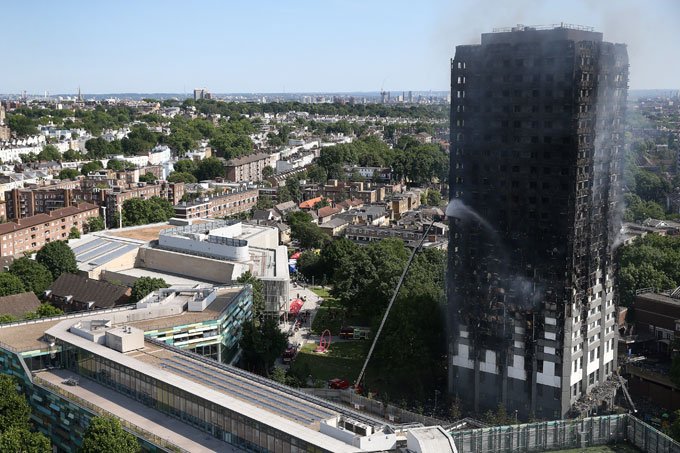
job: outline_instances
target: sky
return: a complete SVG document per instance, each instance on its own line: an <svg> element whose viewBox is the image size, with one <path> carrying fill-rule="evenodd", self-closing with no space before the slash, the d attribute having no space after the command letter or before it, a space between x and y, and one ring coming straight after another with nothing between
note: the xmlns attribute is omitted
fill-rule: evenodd
<svg viewBox="0 0 680 453"><path fill-rule="evenodd" d="M456 45L479 43L481 33L518 24L541 25L561 22L591 26L604 33L605 40L628 44L631 89L680 89L680 0L334 0L215 0L55 1L4 1L0 12L3 61L0 70L0 93L76 93L79 85L84 93L185 93L202 86L214 93L266 92L325 92L449 90L449 60L453 57Z"/></svg>

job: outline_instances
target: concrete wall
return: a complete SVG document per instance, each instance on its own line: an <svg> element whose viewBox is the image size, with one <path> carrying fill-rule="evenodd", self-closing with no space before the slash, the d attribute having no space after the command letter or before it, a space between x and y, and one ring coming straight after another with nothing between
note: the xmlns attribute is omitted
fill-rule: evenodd
<svg viewBox="0 0 680 453"><path fill-rule="evenodd" d="M88 277L96 280L105 279L102 275L106 272L114 272L127 269L134 267L137 257L139 249L135 249L108 262L102 266L93 269L87 272Z"/></svg>
<svg viewBox="0 0 680 453"><path fill-rule="evenodd" d="M176 249L222 257L226 259L240 261L247 261L249 257L249 249L248 245L240 246L235 246L231 244L208 242L206 235L192 237L188 237L173 235L161 235L159 239L159 245Z"/></svg>
<svg viewBox="0 0 680 453"><path fill-rule="evenodd" d="M177 253L164 250L149 248L143 248L139 250L137 267L146 268L174 274L187 276L187 277L219 283L228 283L237 278L248 269L248 266L235 263L222 261L208 258Z"/></svg>

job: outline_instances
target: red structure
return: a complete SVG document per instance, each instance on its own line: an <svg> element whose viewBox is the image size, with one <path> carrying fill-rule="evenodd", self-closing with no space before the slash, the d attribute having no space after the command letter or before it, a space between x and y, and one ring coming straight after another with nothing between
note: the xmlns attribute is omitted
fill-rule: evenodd
<svg viewBox="0 0 680 453"><path fill-rule="evenodd" d="M326 352L330 346L331 342L331 333L328 329L323 332L319 341L319 345L315 350L315 352L320 353Z"/></svg>

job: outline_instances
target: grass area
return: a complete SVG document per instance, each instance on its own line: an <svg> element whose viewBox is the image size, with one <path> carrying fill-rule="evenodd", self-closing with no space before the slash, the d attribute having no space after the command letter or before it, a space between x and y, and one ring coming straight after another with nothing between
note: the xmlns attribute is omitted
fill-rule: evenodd
<svg viewBox="0 0 680 453"><path fill-rule="evenodd" d="M335 378L347 379L352 383L357 377L369 348L371 343L364 341L349 341L332 343L329 352L322 354L318 354L313 351L317 345L311 343L304 345L297 357L292 365L293 369L302 370L307 369L314 379L325 381Z"/></svg>
<svg viewBox="0 0 680 453"><path fill-rule="evenodd" d="M311 291L313 292L320 297L326 299L331 297L328 289L327 288L317 287L310 287Z"/></svg>
<svg viewBox="0 0 680 453"><path fill-rule="evenodd" d="M580 449L558 450L559 451L552 450L551 453L638 453L641 451L635 447L624 443L614 445L606 445L584 448L586 449Z"/></svg>

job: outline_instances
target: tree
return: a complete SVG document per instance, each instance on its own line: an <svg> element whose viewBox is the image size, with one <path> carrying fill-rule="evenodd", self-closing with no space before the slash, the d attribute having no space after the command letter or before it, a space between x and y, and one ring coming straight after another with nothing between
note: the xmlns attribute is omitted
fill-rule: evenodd
<svg viewBox="0 0 680 453"><path fill-rule="evenodd" d="M40 433L30 432L30 408L24 395L17 391L17 384L15 378L4 374L0 378L0 451L11 452L44 453L52 452L49 439Z"/></svg>
<svg viewBox="0 0 680 453"><path fill-rule="evenodd" d="M285 351L288 341L286 334L282 332L277 323L274 319L269 318L258 326L253 322L247 322L243 324L242 331L242 335L239 344L243 352L242 358L245 368L267 376L277 358Z"/></svg>
<svg viewBox="0 0 680 453"><path fill-rule="evenodd" d="M5 272L0 274L0 296L7 296L22 293L26 291L25 287L20 279L14 275L10 273Z"/></svg>
<svg viewBox="0 0 680 453"><path fill-rule="evenodd" d="M53 241L42 247L36 254L36 261L46 267L50 272L55 280L64 272L73 273L77 273L77 264L75 255L65 241Z"/></svg>
<svg viewBox="0 0 680 453"><path fill-rule="evenodd" d="M265 303L264 286L261 280L255 276L249 271L247 271L237 278L237 282L243 284L248 284L252 285L253 291L253 313L255 318L258 318L261 313L265 310Z"/></svg>
<svg viewBox="0 0 680 453"><path fill-rule="evenodd" d="M62 159L62 155L54 145L46 145L41 152L37 156L39 161L56 161L60 162Z"/></svg>
<svg viewBox="0 0 680 453"><path fill-rule="evenodd" d="M174 164L174 168L175 172L186 173L195 173L197 166L193 160L183 159L178 161Z"/></svg>
<svg viewBox="0 0 680 453"><path fill-rule="evenodd" d="M25 116L20 114L15 115L9 115L7 118L7 124L12 132L18 137L27 137L31 135L38 135L38 129L35 124L33 120Z"/></svg>
<svg viewBox="0 0 680 453"><path fill-rule="evenodd" d="M72 149L69 149L63 153L62 157L64 161L68 162L72 162L77 161L82 159L83 157L80 153Z"/></svg>
<svg viewBox="0 0 680 453"><path fill-rule="evenodd" d="M46 302L41 304L35 312L28 313L25 317L27 319L36 319L45 317L49 317L58 316L64 313L62 310Z"/></svg>
<svg viewBox="0 0 680 453"><path fill-rule="evenodd" d="M100 231L105 229L105 226L103 218L99 216L95 217L93 217L89 218L86 227L86 231L89 232L93 232Z"/></svg>
<svg viewBox="0 0 680 453"><path fill-rule="evenodd" d="M428 205L431 206L437 206L441 205L442 197L440 192L436 190L430 189L427 192L426 200Z"/></svg>
<svg viewBox="0 0 680 453"><path fill-rule="evenodd" d="M185 183L196 183L197 181L196 177L192 173L182 172L175 171L168 176L167 181L173 183L181 182Z"/></svg>
<svg viewBox="0 0 680 453"><path fill-rule="evenodd" d="M213 179L217 177L224 177L225 173L224 167L222 161L217 158L212 157L201 160L198 164L194 174L198 181Z"/></svg>
<svg viewBox="0 0 680 453"><path fill-rule="evenodd" d="M262 177L263 179L267 179L274 175L274 169L270 166L265 166L262 171Z"/></svg>
<svg viewBox="0 0 680 453"><path fill-rule="evenodd" d="M85 164L81 167L81 173L86 176L90 173L98 170L103 169L103 164L99 161L93 161Z"/></svg>
<svg viewBox="0 0 680 453"><path fill-rule="evenodd" d="M158 197L152 197L149 199L134 198L126 200L123 204L123 222L124 226L143 225L151 223L165 222L174 216L174 209L170 202L166 199Z"/></svg>
<svg viewBox="0 0 680 453"><path fill-rule="evenodd" d="M65 179L77 179L80 174L76 169L72 168L66 168L62 170L61 170L58 176L58 179L64 180Z"/></svg>
<svg viewBox="0 0 680 453"><path fill-rule="evenodd" d="M321 248L324 244L330 240L329 236L316 224L310 222L308 223L296 223L291 225L291 237L299 242L300 246L304 248Z"/></svg>
<svg viewBox="0 0 680 453"><path fill-rule="evenodd" d="M23 394L17 391L17 384L15 378L1 373L0 378L0 430L4 431L11 428L22 429L28 429L31 410Z"/></svg>
<svg viewBox="0 0 680 453"><path fill-rule="evenodd" d="M164 279L160 278L146 277L139 277L133 285L131 294L130 298L130 302L136 302L142 299L152 292L162 288L166 288L169 286Z"/></svg>
<svg viewBox="0 0 680 453"><path fill-rule="evenodd" d="M79 239L81 236L81 234L77 227L75 227L75 226L71 228L69 232L68 239Z"/></svg>
<svg viewBox="0 0 680 453"><path fill-rule="evenodd" d="M298 175L294 175L287 178L285 182L285 186L290 194L291 199L297 203L300 203L302 200L302 191L298 177Z"/></svg>
<svg viewBox="0 0 680 453"><path fill-rule="evenodd" d="M8 428L0 436L0 451L11 452L34 453L51 453L52 449L50 441L46 436L38 432L32 432L27 429Z"/></svg>
<svg viewBox="0 0 680 453"><path fill-rule="evenodd" d="M123 429L118 419L111 417L95 417L91 419L90 424L84 434L82 446L80 451L83 453L136 453L141 451L140 445L134 435L129 433Z"/></svg>
<svg viewBox="0 0 680 453"><path fill-rule="evenodd" d="M26 257L22 257L14 261L9 268L9 273L17 277L22 283L26 291L33 291L37 295L41 295L52 284L53 280L52 275L46 267L38 262Z"/></svg>
<svg viewBox="0 0 680 453"><path fill-rule="evenodd" d="M120 160L116 159L110 159L107 163L106 169L110 169L116 171L121 171L125 170L125 161Z"/></svg>
<svg viewBox="0 0 680 453"><path fill-rule="evenodd" d="M314 278L320 281L323 277L322 259L319 253L309 250L311 251L303 251L297 261L297 270L302 274L310 281Z"/></svg>
<svg viewBox="0 0 680 453"><path fill-rule="evenodd" d="M148 184L153 184L156 182L157 178L154 174L150 172L146 172L144 175L140 175L139 180L141 182L145 182Z"/></svg>

